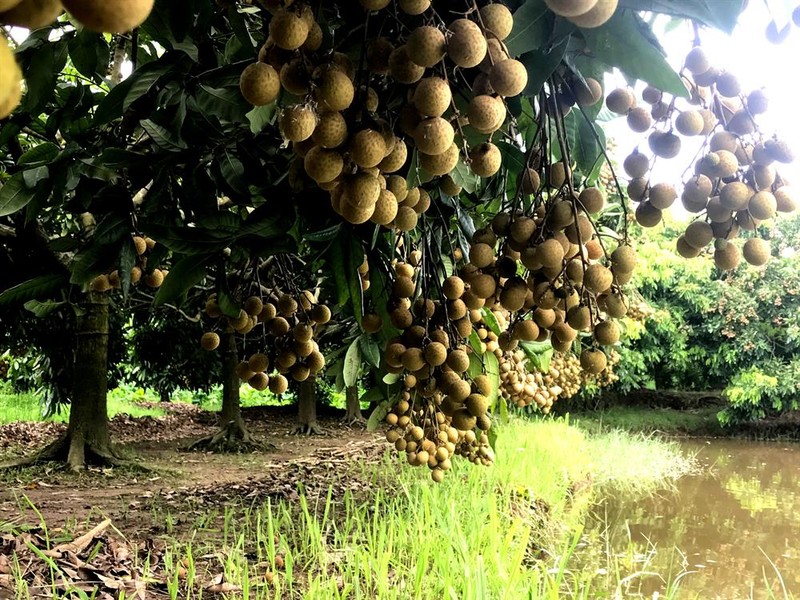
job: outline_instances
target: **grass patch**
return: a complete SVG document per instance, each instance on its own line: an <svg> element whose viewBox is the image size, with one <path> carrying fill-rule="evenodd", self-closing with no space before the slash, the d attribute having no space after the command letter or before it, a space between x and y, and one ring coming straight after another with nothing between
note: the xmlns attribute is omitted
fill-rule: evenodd
<svg viewBox="0 0 800 600"><path fill-rule="evenodd" d="M302 496L299 504L269 503L244 510L229 508L216 519L207 514L196 526L192 542L174 541L169 544L169 555L196 574L196 581L175 579L171 595L184 597L190 587L217 573L224 572L227 580L248 590L250 598L454 598L593 598L609 583L592 572L571 572L570 567L586 513L594 497L590 480L640 493L666 485L668 478L685 473L692 463L678 453L676 446L657 439L621 433L590 435L560 419L535 422L514 420L499 431L496 466L487 469L456 461L442 484L432 484L426 469L410 469L390 455L379 464L362 466L359 471L343 475L364 480L365 498L348 493L339 503L328 497L314 501ZM627 463L653 459L675 462L671 469L637 469ZM202 568L189 557L211 555L220 557ZM264 567L269 574L270 586L258 586ZM620 566L614 565L621 578L631 575ZM253 565L260 565L261 574L254 572ZM222 523L216 532L211 523Z"/></svg>
<svg viewBox="0 0 800 600"><path fill-rule="evenodd" d="M67 423L69 414L67 407L51 416L46 418L43 415L43 410L38 397L34 394L0 394L0 424L17 422L46 421L60 422ZM135 418L147 416L162 416L166 413L162 409L142 407L136 403L143 400L134 396L120 394L115 390L108 394L108 413L110 417L120 414L127 414Z"/></svg>
<svg viewBox="0 0 800 600"><path fill-rule="evenodd" d="M612 407L601 411L574 414L571 419L581 427L590 431L619 429L631 432L656 433L671 435L723 435L724 431L717 420L718 406L699 409L681 410L665 408L629 407Z"/></svg>

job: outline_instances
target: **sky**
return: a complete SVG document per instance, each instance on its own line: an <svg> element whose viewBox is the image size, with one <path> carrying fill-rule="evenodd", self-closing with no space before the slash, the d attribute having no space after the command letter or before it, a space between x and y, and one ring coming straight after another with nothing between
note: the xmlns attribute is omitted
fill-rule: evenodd
<svg viewBox="0 0 800 600"><path fill-rule="evenodd" d="M766 40L765 29L773 17L780 27L791 22L791 12L800 0L751 0L731 35L709 29L700 30L702 45L713 64L736 75L745 93L763 87L769 98L769 112L756 118L762 132L769 136L775 133L789 144L800 157L800 79L797 74L800 69L800 28L793 26L789 37L779 45ZM699 147L698 140L683 138L683 152L676 158L669 161L659 160L653 172L652 184L661 181L679 183ZM694 33L690 23L666 33L656 30L668 54L668 59L674 68L679 69L694 40ZM637 145L647 152L646 134L634 134L626 127L624 117L605 124L606 134L615 140L618 147L615 157L620 163ZM776 165L779 172L794 184L800 184L800 159L789 165ZM625 85L624 78L611 76L606 85ZM689 216L676 204L672 215L681 219Z"/></svg>

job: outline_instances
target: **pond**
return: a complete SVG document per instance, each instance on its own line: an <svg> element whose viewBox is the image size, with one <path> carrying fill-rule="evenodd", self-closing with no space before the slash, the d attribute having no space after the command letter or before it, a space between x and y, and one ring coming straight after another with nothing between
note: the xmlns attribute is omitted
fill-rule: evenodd
<svg viewBox="0 0 800 600"><path fill-rule="evenodd" d="M687 453L696 453L701 472L677 481L675 488L647 498L607 498L596 507L582 544L584 553L588 547L611 549L605 553L606 568L622 568L630 574L638 572L658 573L678 584L677 598L723 599L786 597L800 594L800 445L788 443L765 443L734 440L691 440L680 443ZM651 598L669 593L666 584L657 576L640 574L630 578L631 586L621 592Z"/></svg>

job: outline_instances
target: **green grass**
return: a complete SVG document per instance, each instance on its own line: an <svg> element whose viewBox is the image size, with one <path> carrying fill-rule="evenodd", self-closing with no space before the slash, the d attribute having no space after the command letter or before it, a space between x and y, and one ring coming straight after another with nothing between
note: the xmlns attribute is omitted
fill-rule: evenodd
<svg viewBox="0 0 800 600"><path fill-rule="evenodd" d="M37 396L33 394L0 394L0 424L24 421L41 421L68 422L68 410L63 410L46 419L43 416L42 407ZM127 414L133 417L154 416L161 416L165 414L163 410L147 408L137 405L136 402L144 399L112 392L108 397L108 413L110 417L120 414Z"/></svg>
<svg viewBox="0 0 800 600"><path fill-rule="evenodd" d="M585 482L596 480L602 486L624 487L629 493L645 493L691 468L692 462L678 453L676 447L659 440L616 433L591 436L563 421L526 422L515 420L500 430L496 464L491 469L457 462L442 484L431 483L426 469L410 469L393 456L363 469L356 475L369 483L366 499L347 495L340 504L327 497L314 502L302 496L300 504L270 503L245 510L227 509L221 517L221 530L206 539L196 534L191 542L172 541L168 552L176 560L212 554L220 557L215 564L205 566L211 573L225 572L229 580L249 590L243 597L257 599L299 597L314 599L359 598L369 599L430 598L482 599L491 598L599 598L606 593L637 579L621 556L612 556L613 568L603 570L604 575L571 570L582 524L595 493ZM266 564L276 575L271 586L257 588L253 564ZM644 457L672 467L643 470L626 464ZM188 588L204 578L198 573L196 582L175 583L171 592L177 597L189 597ZM207 532L214 515L205 515L202 525ZM619 579L609 583L608 573L619 573ZM286 563L282 570L275 562L281 559Z"/></svg>
<svg viewBox="0 0 800 600"><path fill-rule="evenodd" d="M582 427L592 430L608 430L619 429L631 432L656 433L672 435L723 435L724 433L717 419L718 407L687 410L680 410L665 408L628 407L612 407L604 410L593 412L584 412L573 415L573 421Z"/></svg>

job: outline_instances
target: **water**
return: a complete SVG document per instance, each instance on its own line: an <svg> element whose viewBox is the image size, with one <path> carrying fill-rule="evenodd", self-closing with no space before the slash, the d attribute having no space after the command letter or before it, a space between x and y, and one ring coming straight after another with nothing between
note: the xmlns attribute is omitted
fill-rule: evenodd
<svg viewBox="0 0 800 600"><path fill-rule="evenodd" d="M609 498L599 505L585 537L590 547L610 547L614 562L628 573L639 571L657 572L672 580L680 575L678 598L723 599L756 598L784 598L784 585L787 595L800 596L800 444L766 443L729 440L694 440L681 443L686 452L696 453L702 472L678 481L675 490L666 490L650 499ZM657 576L637 576L630 580L636 584L624 592L652 598L654 592L664 595L667 586Z"/></svg>

